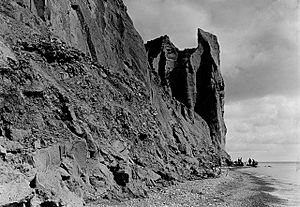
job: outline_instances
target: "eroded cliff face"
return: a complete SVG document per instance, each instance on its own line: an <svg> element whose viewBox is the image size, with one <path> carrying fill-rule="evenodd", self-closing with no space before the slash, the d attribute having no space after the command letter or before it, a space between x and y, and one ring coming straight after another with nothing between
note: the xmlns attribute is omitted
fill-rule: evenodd
<svg viewBox="0 0 300 207"><path fill-rule="evenodd" d="M34 14L44 21L53 35L58 37L69 45L89 54L94 61L98 61L105 66L115 71L126 70L133 71L135 75L145 82L144 78L148 77L147 62L145 58L145 52L142 39L133 26L133 24L126 11L126 7L121 0L87 0L83 1L79 0L22 0L21 2Z"/></svg>
<svg viewBox="0 0 300 207"><path fill-rule="evenodd" d="M225 145L225 141L226 129L223 117L224 113L224 82L220 72L219 45L216 36L215 36L200 29L198 29L198 47L179 51L170 40L168 36L162 36L145 44L149 62L152 70L159 78L160 83L168 94L185 105L189 109L188 112L193 119L195 113L199 114L209 125L211 138L214 144L224 149Z"/></svg>
<svg viewBox="0 0 300 207"><path fill-rule="evenodd" d="M65 0L2 0L0 4L0 174L0 205L9 206L90 206L106 200L145 197L150 188L169 185L179 181L216 176L223 150L225 131L223 119L223 83L219 70L219 50L214 36L199 30L199 48L180 51L165 37L155 40L147 55L142 39L135 30L122 1L90 0L85 1Z"/></svg>

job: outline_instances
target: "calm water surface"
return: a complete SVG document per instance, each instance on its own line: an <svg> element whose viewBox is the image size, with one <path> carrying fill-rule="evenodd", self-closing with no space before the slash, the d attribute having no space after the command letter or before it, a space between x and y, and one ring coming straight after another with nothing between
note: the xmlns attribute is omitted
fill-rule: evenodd
<svg viewBox="0 0 300 207"><path fill-rule="evenodd" d="M265 180L269 181L276 190L276 191L270 193L279 197L287 200L286 206L300 207L300 163L292 162L265 162L263 163L259 163L259 166L256 168L246 168L241 170L248 172L258 177L264 178Z"/></svg>

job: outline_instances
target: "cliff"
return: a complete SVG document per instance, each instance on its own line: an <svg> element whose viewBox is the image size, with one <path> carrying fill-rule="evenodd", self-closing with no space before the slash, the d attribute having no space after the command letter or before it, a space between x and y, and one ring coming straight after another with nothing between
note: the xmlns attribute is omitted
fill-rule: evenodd
<svg viewBox="0 0 300 207"><path fill-rule="evenodd" d="M223 117L224 113L224 82L220 72L219 45L217 39L217 37L198 28L198 48L192 48L181 51L171 42L168 36L163 36L146 43L146 48L149 62L153 73L156 74L159 79L160 84L165 90L167 94L184 104L188 109L188 114L193 120L195 112L204 119L210 128L210 134L214 145L224 149L225 145L225 139L226 129Z"/></svg>
<svg viewBox="0 0 300 207"><path fill-rule="evenodd" d="M90 0L85 1L67 0L2 0L0 4L0 178L0 206L87 206L113 199L120 200L127 198L146 197L149 189L191 179L199 179L216 176L220 160L225 155L224 148L226 131L223 119L224 86L219 67L219 48L216 37L199 29L197 48L180 51L165 37L148 42L145 49L142 38L137 33L122 1Z"/></svg>

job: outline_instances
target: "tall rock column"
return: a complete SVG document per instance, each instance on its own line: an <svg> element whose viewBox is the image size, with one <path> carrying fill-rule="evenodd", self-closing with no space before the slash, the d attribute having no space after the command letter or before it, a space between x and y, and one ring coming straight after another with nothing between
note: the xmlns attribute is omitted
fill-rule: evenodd
<svg viewBox="0 0 300 207"><path fill-rule="evenodd" d="M224 114L224 82L220 70L220 60L219 53L220 53L218 41L216 36L206 32L198 28L198 47L195 53L192 55L191 60L196 68L196 83L197 93L195 107L195 112L199 114L208 124L210 128L211 135L213 142L220 146L224 149L225 145L226 126L225 125L223 116Z"/></svg>
<svg viewBox="0 0 300 207"><path fill-rule="evenodd" d="M198 30L198 47L196 48L186 49L182 51L176 48L170 40L168 36L162 36L145 44L148 55L148 60L153 71L158 74L160 80L160 84L164 87L167 93L171 95L186 106L189 109L190 117L193 117L193 113L195 112L201 116L207 123L210 129L211 139L218 148L225 149L225 142L226 128L223 117L224 113L224 82L220 70L219 45L216 36L199 29Z"/></svg>

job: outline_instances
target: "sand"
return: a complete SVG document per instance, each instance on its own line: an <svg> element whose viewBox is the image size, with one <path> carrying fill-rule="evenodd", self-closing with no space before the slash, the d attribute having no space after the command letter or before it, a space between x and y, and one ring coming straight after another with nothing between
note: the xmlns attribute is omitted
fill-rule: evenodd
<svg viewBox="0 0 300 207"><path fill-rule="evenodd" d="M210 206L214 207L216 206L239 207L252 207L285 206L286 201L274 196L270 194L274 189L270 186L271 184L261 179L240 171L237 169L224 169L222 175L218 178L193 181L190 181L165 188L161 190L149 193L149 198L143 199L135 199L120 203L99 204L94 206L103 207L107 206L124 207L196 207L201 206L205 207Z"/></svg>

